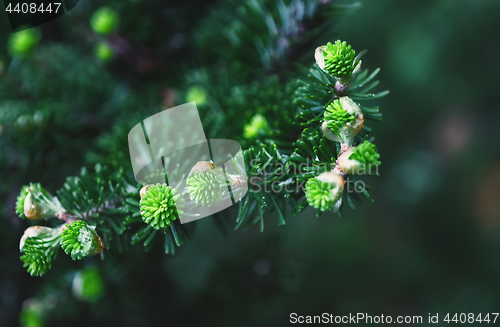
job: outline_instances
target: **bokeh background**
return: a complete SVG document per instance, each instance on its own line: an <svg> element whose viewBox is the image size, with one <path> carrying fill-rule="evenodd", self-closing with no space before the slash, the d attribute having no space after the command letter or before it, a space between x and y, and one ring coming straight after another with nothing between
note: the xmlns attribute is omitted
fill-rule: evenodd
<svg viewBox="0 0 500 327"><path fill-rule="evenodd" d="M82 1L67 15L37 28L42 40L28 55L12 54L8 21L0 21L0 326L145 326L161 324L175 326L279 326L289 324L289 315L345 314L363 312L373 315L423 315L433 314L498 312L500 308L500 154L498 89L500 72L500 2L496 0L362 0L321 20L315 18L279 38L270 62L260 61L255 43L244 43L255 38L270 39L266 26L250 26L239 1ZM301 78L313 62L314 47L336 39L347 40L356 50L368 49L362 64L369 69L380 67L381 90L390 89L390 95L378 101L385 119L372 127L382 161L381 176L368 179L375 202L353 210L345 209L343 219L329 213L317 218L311 209L289 219L284 227L278 227L273 217L269 217L263 234L255 228L234 231L234 211L228 210L229 222L222 225L212 218L200 219L190 240L172 256L163 255L161 247L145 254L139 246L128 252L74 262L62 254L44 278L29 277L19 259L18 240L29 223L15 216L14 203L22 184L39 181L54 194L66 177L98 162L114 167L128 165L127 136L129 128L158 110L196 99L208 137L229 137L244 143L242 126L266 103L252 98L266 76L276 74L281 78ZM105 4L119 12L120 22L117 32L105 37L96 34L89 25L91 14ZM276 16L280 1L259 1ZM103 41L109 51L95 50ZM303 31L308 29L316 31L312 36Z"/></svg>

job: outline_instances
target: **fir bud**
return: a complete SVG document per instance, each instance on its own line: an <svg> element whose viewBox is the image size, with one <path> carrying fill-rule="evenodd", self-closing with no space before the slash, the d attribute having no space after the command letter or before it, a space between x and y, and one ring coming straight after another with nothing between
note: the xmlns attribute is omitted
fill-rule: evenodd
<svg viewBox="0 0 500 327"><path fill-rule="evenodd" d="M61 233L61 229L59 228L51 228L43 226L31 226L25 230L23 235L20 240L19 248L22 253L27 238L35 237L44 238L51 238L55 236L57 236Z"/></svg>
<svg viewBox="0 0 500 327"><path fill-rule="evenodd" d="M246 183L247 179L244 177L239 175L225 174L223 170L210 161L200 161L192 168L187 180L186 190L193 202L209 207L214 203L220 200L225 195L229 194L229 186L234 189L240 187Z"/></svg>
<svg viewBox="0 0 500 327"><path fill-rule="evenodd" d="M16 57L25 57L29 55L40 42L41 36L37 29L33 28L31 28L12 34L9 40L8 49L11 54Z"/></svg>
<svg viewBox="0 0 500 327"><path fill-rule="evenodd" d="M41 327L46 326L45 319L46 321L46 314L47 308L46 304L42 301L36 298L29 298L23 302L22 308L19 317L20 325L24 327Z"/></svg>
<svg viewBox="0 0 500 327"><path fill-rule="evenodd" d="M41 276L47 272L51 268L52 262L55 258L58 250L62 232L62 227L56 228L51 228L40 226L34 226L27 229L20 241L20 250L23 254L20 259L24 263L23 265L31 275Z"/></svg>
<svg viewBox="0 0 500 327"><path fill-rule="evenodd" d="M180 209L182 209L184 200L183 199L177 190L165 184L157 184L148 186L140 202L140 211L143 221L158 230L167 227L183 213Z"/></svg>
<svg viewBox="0 0 500 327"><path fill-rule="evenodd" d="M71 255L73 260L80 260L85 257L100 254L105 247L104 243L97 233L93 229L89 227L85 221L81 220L77 220L69 224L64 225L64 229L62 233L61 242L61 247L67 255Z"/></svg>
<svg viewBox="0 0 500 327"><path fill-rule="evenodd" d="M94 302L101 298L104 294L105 288L105 284L102 275L95 265L94 266L86 267L78 271L77 272L74 277L72 287L72 292L75 297L81 300L89 302Z"/></svg>
<svg viewBox="0 0 500 327"><path fill-rule="evenodd" d="M310 178L306 183L305 195L308 202L313 207L322 211L333 210L335 213L339 209L342 203L342 198L344 187L344 180L342 176L330 171L331 172L325 172L314 178Z"/></svg>
<svg viewBox="0 0 500 327"><path fill-rule="evenodd" d="M101 7L93 13L90 24L95 33L106 35L113 32L117 29L119 22L119 15L116 11L109 7Z"/></svg>
<svg viewBox="0 0 500 327"><path fill-rule="evenodd" d="M315 58L318 65L325 71L339 79L342 84L349 84L354 70L359 65L359 59L356 59L355 51L344 41L337 40L333 44L329 42L326 46L318 47L315 52Z"/></svg>
<svg viewBox="0 0 500 327"><path fill-rule="evenodd" d="M193 100L196 104L201 106L207 102L207 93L205 89L199 86L196 85L189 88L186 94L186 98L187 102L193 102Z"/></svg>
<svg viewBox="0 0 500 327"><path fill-rule="evenodd" d="M113 59L114 55L114 52L112 48L108 43L104 42L99 42L95 47L95 54L96 58L103 62L107 62Z"/></svg>
<svg viewBox="0 0 500 327"><path fill-rule="evenodd" d="M16 201L16 212L22 219L27 218L31 220L44 219L57 216L58 215L65 211L56 197L52 197L40 184L31 183L33 184L27 185L22 187L21 192Z"/></svg>
<svg viewBox="0 0 500 327"><path fill-rule="evenodd" d="M255 114L252 118L250 122L244 126L244 132L243 134L244 138L248 139L252 139L257 137L261 134L265 134L270 132L271 130L269 124L263 115L259 114Z"/></svg>
<svg viewBox="0 0 500 327"><path fill-rule="evenodd" d="M331 140L350 145L353 141L355 136L362 130L364 123L364 117L361 110L357 104L348 97L341 97L341 98L333 101L326 109L324 113L324 121L322 125L322 131L327 138Z"/></svg>
<svg viewBox="0 0 500 327"><path fill-rule="evenodd" d="M342 154L338 159L339 168L347 174L355 175L372 174L374 169L377 173L378 166L382 163L378 160L380 156L377 152L374 144L366 140L365 142L357 146L350 149Z"/></svg>
<svg viewBox="0 0 500 327"><path fill-rule="evenodd" d="M226 180L223 173L219 168L216 168L211 170L192 174L187 180L186 190L192 200L197 204L210 207L210 206L221 198L223 194L228 193L228 188L229 184Z"/></svg>

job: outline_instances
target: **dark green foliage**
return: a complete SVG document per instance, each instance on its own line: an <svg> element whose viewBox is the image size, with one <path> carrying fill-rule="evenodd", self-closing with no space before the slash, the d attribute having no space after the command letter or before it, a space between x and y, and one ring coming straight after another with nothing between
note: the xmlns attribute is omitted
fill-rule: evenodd
<svg viewBox="0 0 500 327"><path fill-rule="evenodd" d="M290 158L290 162L294 165L298 172L297 178L302 179L300 180L307 179L312 175L316 175L327 170L333 169L336 162L337 156L339 149L337 144L329 140L324 135L316 134L313 136L304 137L296 142L296 149Z"/></svg>
<svg viewBox="0 0 500 327"><path fill-rule="evenodd" d="M95 166L95 173L89 173L86 168L82 168L80 176L68 177L63 187L57 193L59 199L68 212L68 215L74 215L76 218L89 220L96 224L96 231L103 238L106 248L110 248L113 243L117 250L122 251L124 246L126 247L127 243L123 234L128 228L124 223L125 217L129 216L131 212L139 212L138 208L131 208L125 204L125 197L129 196L133 198L138 197L138 189L124 175L123 170L119 169L113 173L105 166L98 165Z"/></svg>
<svg viewBox="0 0 500 327"><path fill-rule="evenodd" d="M255 74L251 69L275 70L280 67L289 66L291 57L296 57L295 49L299 48L319 34L318 30L311 31L307 28L310 22L314 20L319 21L314 25L319 26L335 8L331 4L321 5L316 1L310 0L288 1L236 1L232 0L220 4L204 22L195 36L196 44L202 49L208 63L227 57L239 58L232 64L232 68L246 76Z"/></svg>
<svg viewBox="0 0 500 327"><path fill-rule="evenodd" d="M261 232L264 228L264 219L263 217L266 212L275 212L279 226L286 224L286 203L290 201L294 201L289 194L281 196L280 192L284 192L284 187L289 187L293 191L294 184L293 180L287 180L288 171L287 162L288 156L279 153L276 144L271 143L267 146L261 144L258 148L254 147L244 151L244 157L246 164L246 173L249 178L249 191L245 198L239 202L239 212L236 221L237 223L235 229L244 226L255 224L259 224Z"/></svg>
<svg viewBox="0 0 500 327"><path fill-rule="evenodd" d="M335 88L336 79L332 76L325 72L316 65L313 66L307 78L302 84L297 91L296 103L302 108L299 116L303 122L302 126L311 126L321 119L324 109L334 100L340 97ZM363 69L353 76L353 80L350 85L345 94L355 101L361 101L375 99L387 95L390 91L385 91L374 94L369 92L380 83L378 80L372 81L381 69L377 69L370 74L367 69ZM362 105L360 106L366 119L375 121L379 121L383 118L378 107L368 108Z"/></svg>
<svg viewBox="0 0 500 327"><path fill-rule="evenodd" d="M51 100L64 103L66 112L74 117L81 117L87 112L95 113L103 110L103 103L108 97L114 86L113 80L109 73L97 66L91 58L82 59L76 50L56 44L41 47L30 60L20 67L17 78L22 81L22 87L34 96L46 101ZM72 120L63 119L59 113L56 117L62 122L68 123ZM47 76L57 76L57 79L51 79L51 84L46 81ZM102 120L114 113L105 111ZM88 92L95 95L90 98L85 96ZM61 92L62 88L69 91Z"/></svg>

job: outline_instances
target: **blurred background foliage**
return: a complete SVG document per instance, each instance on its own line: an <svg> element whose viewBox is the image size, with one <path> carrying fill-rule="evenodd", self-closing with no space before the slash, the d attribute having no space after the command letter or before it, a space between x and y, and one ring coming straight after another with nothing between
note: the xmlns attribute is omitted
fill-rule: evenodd
<svg viewBox="0 0 500 327"><path fill-rule="evenodd" d="M362 0L339 11L319 10L313 6L328 6L328 1L231 1L82 1L67 15L37 28L42 41L25 58L9 52L10 29L6 21L0 21L0 275L0 326L102 326L147 326L160 322L175 326L286 326L292 311L302 315L364 313L375 315L422 315L452 312L496 312L500 304L500 152L498 95L500 46L500 2L493 0ZM349 42L357 51L369 49L362 63L367 69L381 68L380 81L392 94L379 102L385 120L372 126L382 161L379 178L369 178L375 203L347 212L342 220L332 213L316 218L312 209L290 219L284 228L268 223L265 232L223 229L215 218L200 219L191 240L181 247L176 256L165 256L159 248L145 254L140 247L131 247L131 252L73 262L62 254L44 278L30 277L19 260L18 241L28 224L14 215L14 203L22 184L39 181L53 193L67 177L98 162L114 167L129 167L127 133L133 125L161 109L196 100L208 138L232 138L247 146L254 141L243 138L245 124L260 112L272 126L287 129L274 119L270 102L289 106L294 92L287 80L303 77L312 62L315 47L338 38ZM119 12L119 29L108 36L94 33L89 23L93 12L105 4ZM225 213L234 222L234 210ZM102 50L103 43L113 51Z"/></svg>

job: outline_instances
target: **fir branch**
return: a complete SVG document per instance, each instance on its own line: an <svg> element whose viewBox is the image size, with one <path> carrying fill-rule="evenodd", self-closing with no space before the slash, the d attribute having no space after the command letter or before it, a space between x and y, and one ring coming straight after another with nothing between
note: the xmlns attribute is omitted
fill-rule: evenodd
<svg viewBox="0 0 500 327"><path fill-rule="evenodd" d="M374 121L382 120L378 107L365 107L356 102L384 96L388 92L368 93L379 83L373 80L379 70L369 74L361 69L360 55L354 58L354 51L344 43L335 42L338 54L332 53L332 45L327 47L325 70L316 64L305 81L282 83L278 77L265 78L262 83L279 92L262 91L257 83L234 89L242 105L250 103L246 115L235 125L242 135L246 123L248 147L243 153L247 179L242 177L243 166L234 160L235 169L240 175L230 175L227 182L212 162L199 162L191 171L187 179L187 188L179 190L165 184L147 185L142 188L134 182L131 172L119 168L114 171L97 163L94 174L83 168L79 176L68 178L53 200L39 186L24 186L17 205L18 213L22 216L20 209L34 193L44 195L43 199L39 196L36 201L60 203L60 210L52 210L49 214L65 221L61 245L66 253L77 259L100 252L104 244L110 250L112 241L118 251L126 249L129 241L133 244L142 243L146 252L161 240L166 253L173 253L188 237L187 229L178 220L183 205L199 204L207 206L227 195L228 186L235 190L248 182L248 194L240 201L235 229L258 224L262 232L266 215L273 214L279 226L286 224L289 213L296 214L310 205L318 210L317 216L330 209L342 217L345 202L354 209L354 203L362 204L364 200L373 201L368 192L369 187L362 188L352 176L362 174L358 169L373 165L378 168L380 161L369 133L371 129L364 125L364 117ZM23 260L31 273L41 275L49 269L57 251L58 242L34 246L34 239L26 238ZM232 121L242 112L242 108L227 111ZM185 204L182 196L188 194L192 201ZM353 185L357 188L355 192L346 191ZM258 117L266 117L266 124ZM122 135L124 130L117 129Z"/></svg>

